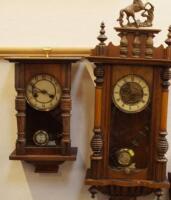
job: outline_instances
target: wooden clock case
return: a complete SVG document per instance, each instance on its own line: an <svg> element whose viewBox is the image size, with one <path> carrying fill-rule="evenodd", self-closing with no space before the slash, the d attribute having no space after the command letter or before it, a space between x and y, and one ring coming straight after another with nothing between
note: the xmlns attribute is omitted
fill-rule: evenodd
<svg viewBox="0 0 171 200"><path fill-rule="evenodd" d="M94 133L91 143L92 152L90 169L88 169L85 182L87 185L91 185L90 191L93 199L98 190L110 196L110 200L119 199L136 199L136 197L146 195L154 192L159 199L162 194L161 188L169 188L169 184L166 178L166 165L167 161L165 154L168 149L168 143L166 139L167 133L167 112L169 80L171 76L169 68L171 67L171 26L169 29L168 39L166 40L167 48L161 46L156 49L153 45L153 38L161 30L140 28L115 28L121 38L119 47L110 43L107 45L105 44L106 36L105 37L104 23L102 23L100 34L98 38L100 42L92 52L92 54L88 59L96 65L94 71L96 88L95 91L95 110ZM145 110L136 114L129 114L121 112L113 103L112 98L113 87L120 78L130 74L134 74L142 77L148 83L150 90L150 102ZM135 151L135 158L136 168L127 170L123 168L119 169L112 163L113 150L130 146Z"/></svg>
<svg viewBox="0 0 171 200"><path fill-rule="evenodd" d="M71 64L80 59L76 57L56 57L58 58L34 57L31 58L27 57L12 57L6 59L15 64L15 87L17 94L16 98L17 124L18 133L17 134L16 148L10 156L10 160L19 160L26 161L35 165L35 172L58 172L58 166L65 161L72 161L76 160L77 151L77 147L71 147L70 128L71 106ZM26 87L28 83L31 78L39 74L48 74L54 77L59 83L62 89L62 94L59 105L51 111L46 112L38 111L33 108L27 103L26 98ZM41 129L51 133L55 141L55 145L51 146L36 146L33 142L33 133L37 130L41 130Z"/></svg>

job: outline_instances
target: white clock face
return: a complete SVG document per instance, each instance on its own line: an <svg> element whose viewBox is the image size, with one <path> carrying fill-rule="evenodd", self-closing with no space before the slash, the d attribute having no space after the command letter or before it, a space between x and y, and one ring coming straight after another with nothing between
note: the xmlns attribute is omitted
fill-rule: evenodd
<svg viewBox="0 0 171 200"><path fill-rule="evenodd" d="M140 77L136 75L127 75L119 80L114 87L113 92L113 101L116 107L122 111L128 113L137 113L145 109L147 106L149 102L150 96L149 87L145 81Z"/></svg>
<svg viewBox="0 0 171 200"><path fill-rule="evenodd" d="M41 111L48 111L54 109L58 104L60 100L62 91L60 86L56 79L52 76L45 74L41 74L36 76L35 76L31 79L26 88L26 97L29 104L34 108Z"/></svg>

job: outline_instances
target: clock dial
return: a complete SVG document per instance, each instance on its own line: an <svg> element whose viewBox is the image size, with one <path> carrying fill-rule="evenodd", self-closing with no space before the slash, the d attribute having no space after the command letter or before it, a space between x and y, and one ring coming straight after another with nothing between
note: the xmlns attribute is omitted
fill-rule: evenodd
<svg viewBox="0 0 171 200"><path fill-rule="evenodd" d="M127 75L119 80L114 87L113 92L113 101L116 107L122 111L128 113L137 113L143 110L147 107L150 98L149 87L145 81L140 77L136 75Z"/></svg>
<svg viewBox="0 0 171 200"><path fill-rule="evenodd" d="M131 149L120 149L120 150L116 152L117 160L118 164L122 167L126 167L132 164L132 160L134 156L135 155L133 150Z"/></svg>
<svg viewBox="0 0 171 200"><path fill-rule="evenodd" d="M41 111L48 111L54 109L58 104L60 100L61 94L61 88L57 80L52 76L45 74L41 74L33 77L28 84L26 88L26 97L29 104L34 108Z"/></svg>
<svg viewBox="0 0 171 200"><path fill-rule="evenodd" d="M46 146L47 145L49 141L49 137L47 132L42 130L38 130L33 136L33 140L36 145L41 146Z"/></svg>

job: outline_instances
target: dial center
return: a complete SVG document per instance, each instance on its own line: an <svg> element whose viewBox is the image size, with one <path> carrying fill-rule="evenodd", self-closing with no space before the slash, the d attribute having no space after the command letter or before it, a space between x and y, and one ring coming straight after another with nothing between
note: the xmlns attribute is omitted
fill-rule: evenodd
<svg viewBox="0 0 171 200"><path fill-rule="evenodd" d="M137 103L141 101L143 97L143 90L142 88L138 83L134 82L129 82L125 83L121 88L120 91L120 95L122 100L125 104L132 105Z"/></svg>

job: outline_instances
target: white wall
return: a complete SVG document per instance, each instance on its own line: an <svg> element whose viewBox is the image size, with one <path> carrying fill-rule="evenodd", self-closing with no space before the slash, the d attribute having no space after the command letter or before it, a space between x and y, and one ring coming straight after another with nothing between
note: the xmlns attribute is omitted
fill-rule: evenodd
<svg viewBox="0 0 171 200"><path fill-rule="evenodd" d="M59 174L35 174L33 171L33 166L19 161L9 161L8 156L14 148L14 144L16 137L16 125L14 103L15 96L14 83L14 66L6 61L0 61L0 108L1 112L0 119L0 127L1 131L0 136L0 199L5 200L54 200L58 199L63 200L87 200L91 199L86 186L84 186L84 178L86 169L89 165L89 157L90 153L89 146L89 142L92 134L93 122L94 87L87 70L83 67L73 67L72 71L73 83L72 92L73 106L71 126L72 142L73 146L77 146L79 150L77 161L73 163L65 163L60 168ZM107 35L110 41L118 43L116 34L112 28L117 25L116 20L120 9L129 4L131 0L42 0L0 0L0 47L45 47L49 46L53 47L92 47L97 44L96 38L99 30L99 25L102 20L106 22L107 28ZM166 0L162 1L150 0L156 7L155 27L163 29L163 32L159 34L156 40L156 44L164 43L167 33L167 29L171 22L170 16L171 0ZM169 107L170 113L168 123L168 132L171 132L171 106ZM168 153L168 168L171 172L171 149ZM100 194L98 200L102 200L108 199ZM150 199L155 199L152 195Z"/></svg>

